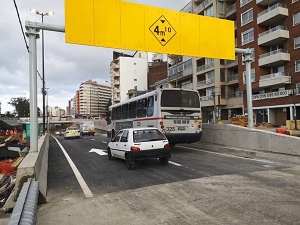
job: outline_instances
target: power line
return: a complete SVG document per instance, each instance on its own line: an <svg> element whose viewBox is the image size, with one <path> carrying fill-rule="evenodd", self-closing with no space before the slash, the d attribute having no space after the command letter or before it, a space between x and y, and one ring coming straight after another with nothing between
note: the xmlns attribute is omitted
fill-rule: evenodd
<svg viewBox="0 0 300 225"><path fill-rule="evenodd" d="M14 5L17 13L18 19L21 29L25 44L28 54L29 52L29 47L26 40L25 35L22 24L21 22L19 13L17 5L15 0L14 1ZM37 71L38 74L41 80L43 80L39 72Z"/></svg>
<svg viewBox="0 0 300 225"><path fill-rule="evenodd" d="M15 1L15 0L14 1L14 3L18 18L21 29L23 36L26 48L29 53L29 47L26 40L24 31L22 25L20 18L20 17L17 5Z"/></svg>

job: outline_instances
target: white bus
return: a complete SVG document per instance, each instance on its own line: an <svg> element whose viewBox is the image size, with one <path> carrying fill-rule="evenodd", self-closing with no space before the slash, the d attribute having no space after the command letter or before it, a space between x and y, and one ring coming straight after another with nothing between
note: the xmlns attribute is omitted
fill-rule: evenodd
<svg viewBox="0 0 300 225"><path fill-rule="evenodd" d="M155 127L165 134L169 141L171 147L173 147L179 143L192 143L200 140L202 133L202 120L199 95L197 91L193 90L174 88L160 89L160 88L117 104L111 105L107 116L107 137L110 138L114 137L119 130L127 128L150 127Z"/></svg>

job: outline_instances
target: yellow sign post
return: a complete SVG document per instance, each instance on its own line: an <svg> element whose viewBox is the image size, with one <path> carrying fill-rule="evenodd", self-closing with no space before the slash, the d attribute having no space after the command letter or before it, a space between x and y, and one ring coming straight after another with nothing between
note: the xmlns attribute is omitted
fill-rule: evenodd
<svg viewBox="0 0 300 225"><path fill-rule="evenodd" d="M235 60L234 21L220 19L171 10L149 6L117 0L65 0L65 30L67 43L88 45L131 50L191 56L215 58ZM81 12L79 17L78 15L79 10Z"/></svg>

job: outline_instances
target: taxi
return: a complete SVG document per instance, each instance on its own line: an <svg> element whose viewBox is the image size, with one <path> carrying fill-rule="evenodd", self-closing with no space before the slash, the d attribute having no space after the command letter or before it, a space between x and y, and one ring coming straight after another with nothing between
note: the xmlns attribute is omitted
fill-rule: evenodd
<svg viewBox="0 0 300 225"><path fill-rule="evenodd" d="M80 138L80 132L78 128L76 127L68 127L65 132L64 135L64 139L71 138Z"/></svg>

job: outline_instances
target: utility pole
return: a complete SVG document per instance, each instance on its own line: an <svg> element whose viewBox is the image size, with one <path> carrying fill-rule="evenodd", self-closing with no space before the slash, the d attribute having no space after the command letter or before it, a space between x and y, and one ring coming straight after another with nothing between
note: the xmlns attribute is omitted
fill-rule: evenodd
<svg viewBox="0 0 300 225"><path fill-rule="evenodd" d="M295 124L294 130L298 130L297 121L297 117L296 102L296 87L294 78L294 74L296 73L292 72L292 83L293 93L293 97L294 113L294 119L293 117Z"/></svg>
<svg viewBox="0 0 300 225"><path fill-rule="evenodd" d="M214 108L213 113L213 124L217 123L216 122L216 107L215 96L215 92L212 93L213 97Z"/></svg>
<svg viewBox="0 0 300 225"><path fill-rule="evenodd" d="M218 96L218 121L222 120L221 119L221 112L220 101L220 97L221 97L219 93Z"/></svg>

